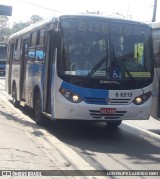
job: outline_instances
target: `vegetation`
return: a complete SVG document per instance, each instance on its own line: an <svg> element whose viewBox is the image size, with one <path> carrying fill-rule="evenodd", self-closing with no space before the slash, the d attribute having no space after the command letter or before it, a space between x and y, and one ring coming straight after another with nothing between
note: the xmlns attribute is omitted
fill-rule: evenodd
<svg viewBox="0 0 160 179"><path fill-rule="evenodd" d="M8 41L9 36L16 32L17 32L25 28L30 25L35 23L43 19L43 18L38 15L32 15L28 21L26 22L21 22L23 21L18 22L14 22L14 23L11 28L9 25L9 18L6 16L4 16L0 15L0 41Z"/></svg>

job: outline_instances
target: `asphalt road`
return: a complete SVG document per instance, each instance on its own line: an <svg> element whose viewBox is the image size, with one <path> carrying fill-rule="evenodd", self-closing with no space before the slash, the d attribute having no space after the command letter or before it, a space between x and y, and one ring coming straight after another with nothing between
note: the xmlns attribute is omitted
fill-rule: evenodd
<svg viewBox="0 0 160 179"><path fill-rule="evenodd" d="M0 79L0 134L1 138L0 147L0 169L7 170L56 170L64 172L64 170L112 170L125 170L129 171L136 170L160 170L160 122L152 118L146 121L131 121L123 122L122 125L115 130L108 129L104 123L98 123L71 121L58 121L54 122L46 119L46 124L42 127L37 126L33 120L32 111L24 108L18 109L14 108L11 102L11 97L6 94L4 79ZM160 178L157 176L137 176L134 178ZM126 178L122 176L105 177L105 173L101 178ZM75 172L71 177L69 176L65 178L78 178ZM99 176L90 176L90 178L100 178ZM49 176L46 178L55 178L57 177Z"/></svg>

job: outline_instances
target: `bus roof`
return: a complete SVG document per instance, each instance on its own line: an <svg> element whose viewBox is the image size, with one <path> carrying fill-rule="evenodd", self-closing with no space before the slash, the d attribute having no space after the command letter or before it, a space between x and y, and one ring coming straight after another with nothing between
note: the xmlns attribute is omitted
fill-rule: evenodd
<svg viewBox="0 0 160 179"><path fill-rule="evenodd" d="M66 17L70 17L81 18L79 17L90 19L97 19L95 20L105 19L109 21L117 21L125 23L140 24L146 25L148 24L138 21L136 21L128 19L113 16L97 14L89 13L76 13L72 14L62 14L53 16L46 19L44 19L34 24L29 26L22 30L15 33L10 36L9 40L26 33L30 31L30 32L45 26L55 22L59 19L61 19Z"/></svg>

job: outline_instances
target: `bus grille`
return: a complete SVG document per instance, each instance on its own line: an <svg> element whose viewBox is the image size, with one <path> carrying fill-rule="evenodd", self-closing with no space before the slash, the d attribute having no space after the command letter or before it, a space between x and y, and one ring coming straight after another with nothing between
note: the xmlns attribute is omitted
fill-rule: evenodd
<svg viewBox="0 0 160 179"><path fill-rule="evenodd" d="M121 105L125 104L129 104L130 100L131 99L125 99L127 98L122 99L110 98L109 100L105 98L85 98L85 100L84 101L89 104L93 104L104 105L112 105L117 104L115 105L119 104Z"/></svg>
<svg viewBox="0 0 160 179"><path fill-rule="evenodd" d="M5 67L0 67L0 75L5 75Z"/></svg>
<svg viewBox="0 0 160 179"><path fill-rule="evenodd" d="M101 115L100 110L89 110L90 114L93 118L100 119L117 119L123 116L126 112L127 111L116 111L116 113L112 114L102 114Z"/></svg>
<svg viewBox="0 0 160 179"><path fill-rule="evenodd" d="M5 67L0 67L0 71L5 71Z"/></svg>

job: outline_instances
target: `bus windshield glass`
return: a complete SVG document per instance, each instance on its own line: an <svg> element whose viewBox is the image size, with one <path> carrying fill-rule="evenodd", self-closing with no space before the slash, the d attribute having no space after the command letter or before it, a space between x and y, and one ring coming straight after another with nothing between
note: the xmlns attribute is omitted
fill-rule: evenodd
<svg viewBox="0 0 160 179"><path fill-rule="evenodd" d="M0 59L6 59L7 57L7 47L0 47Z"/></svg>
<svg viewBox="0 0 160 179"><path fill-rule="evenodd" d="M61 51L61 56L59 59L60 68L59 66L59 73L64 76L76 76L85 78L100 79L116 79L123 80L131 78L137 79L142 78L151 78L151 72L150 49L149 36L150 34L148 26L143 25L139 25L132 23L123 23L119 21L113 22L104 20L102 21L84 19L72 18L73 19L66 18L61 21L62 42Z"/></svg>

